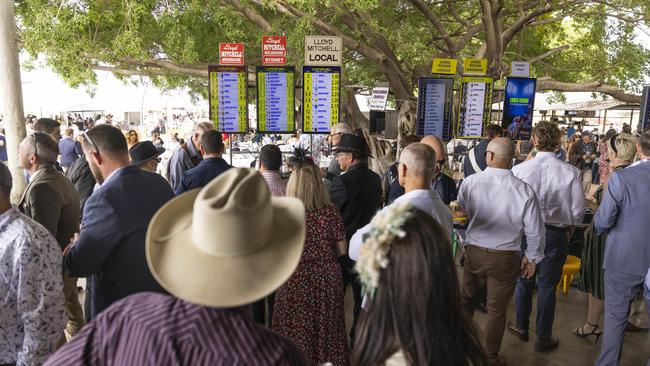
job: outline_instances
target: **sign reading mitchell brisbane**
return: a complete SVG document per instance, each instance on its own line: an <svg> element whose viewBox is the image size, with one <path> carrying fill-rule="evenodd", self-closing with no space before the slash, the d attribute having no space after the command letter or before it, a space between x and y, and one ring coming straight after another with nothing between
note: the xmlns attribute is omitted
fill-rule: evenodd
<svg viewBox="0 0 650 366"><path fill-rule="evenodd" d="M294 96L295 92L294 73L294 67L290 66L284 67L269 67L259 66L256 68L257 86L257 111L258 133L291 133L295 132L294 112L295 102Z"/></svg>

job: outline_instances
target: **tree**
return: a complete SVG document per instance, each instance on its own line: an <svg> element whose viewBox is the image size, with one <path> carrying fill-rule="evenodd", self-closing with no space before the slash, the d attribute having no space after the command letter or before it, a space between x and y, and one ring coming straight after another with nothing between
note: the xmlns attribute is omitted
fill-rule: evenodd
<svg viewBox="0 0 650 366"><path fill-rule="evenodd" d="M650 70L650 52L635 40L635 29L649 25L650 3L645 0L550 0L446 0L222 0L215 2L200 0L148 0L52 2L44 0L21 0L16 3L22 46L33 56L44 55L48 65L73 86L95 83L94 70L109 70L123 77L139 74L148 75L156 85L165 88L189 86L194 93L205 96L207 63L216 62L218 41L238 41L247 43L248 64L258 64L261 50L260 39L263 34L287 34L290 63L301 66L304 34L341 35L344 46L344 76L346 85L368 87L379 81L388 82L400 110L400 123L404 129L411 129L414 122L416 88L418 78L429 74L432 57L485 57L489 63L489 75L497 79L507 75L510 60L527 60L534 64L539 79L538 90L589 91L607 94L626 102L639 102L638 92Z"/></svg>

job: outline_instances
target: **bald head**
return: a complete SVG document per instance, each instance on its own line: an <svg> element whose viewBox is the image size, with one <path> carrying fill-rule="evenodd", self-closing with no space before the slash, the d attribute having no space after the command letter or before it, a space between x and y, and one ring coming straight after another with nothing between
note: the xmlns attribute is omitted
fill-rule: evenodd
<svg viewBox="0 0 650 366"><path fill-rule="evenodd" d="M487 165L491 167L504 169L508 169L513 158L515 154L514 146L509 138L495 138L488 144L487 151L488 153L486 157Z"/></svg>
<svg viewBox="0 0 650 366"><path fill-rule="evenodd" d="M421 141L421 143L430 146L435 152L437 159L441 160L446 158L446 150L444 142L438 137L433 135L425 136Z"/></svg>
<svg viewBox="0 0 650 366"><path fill-rule="evenodd" d="M429 146L422 143L414 143L404 148L400 157L401 166L399 170L399 174L400 184L406 188L410 185L416 185L420 188L420 186L428 187L433 177L435 170L436 152Z"/></svg>

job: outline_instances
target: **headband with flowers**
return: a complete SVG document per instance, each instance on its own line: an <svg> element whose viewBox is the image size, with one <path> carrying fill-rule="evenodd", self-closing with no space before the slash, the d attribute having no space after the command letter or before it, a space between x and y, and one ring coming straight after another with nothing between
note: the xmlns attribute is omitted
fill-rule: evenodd
<svg viewBox="0 0 650 366"><path fill-rule="evenodd" d="M373 294L378 285L381 268L382 269L388 268L389 262L388 255L390 251L392 243L397 239L403 239L407 233L403 230L403 226L414 216L413 206L407 202L400 204L394 204L387 207L373 218L371 222L371 229L364 237L358 260L355 266L355 270L359 273L360 280L366 290Z"/></svg>

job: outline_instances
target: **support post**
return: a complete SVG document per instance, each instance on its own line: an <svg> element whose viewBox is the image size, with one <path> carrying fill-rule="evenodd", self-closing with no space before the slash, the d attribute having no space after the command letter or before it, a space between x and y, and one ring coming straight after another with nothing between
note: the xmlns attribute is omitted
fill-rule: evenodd
<svg viewBox="0 0 650 366"><path fill-rule="evenodd" d="M19 52L17 41L16 24L13 7L13 1L7 0L0 0L0 75L4 76L0 86L0 100L2 104L1 110L4 114L4 126L6 134L6 138L9 167L13 178L13 185L11 197L12 202L17 203L20 199L25 188L26 184L22 169L18 165L18 147L20 143L26 136L20 71Z"/></svg>

